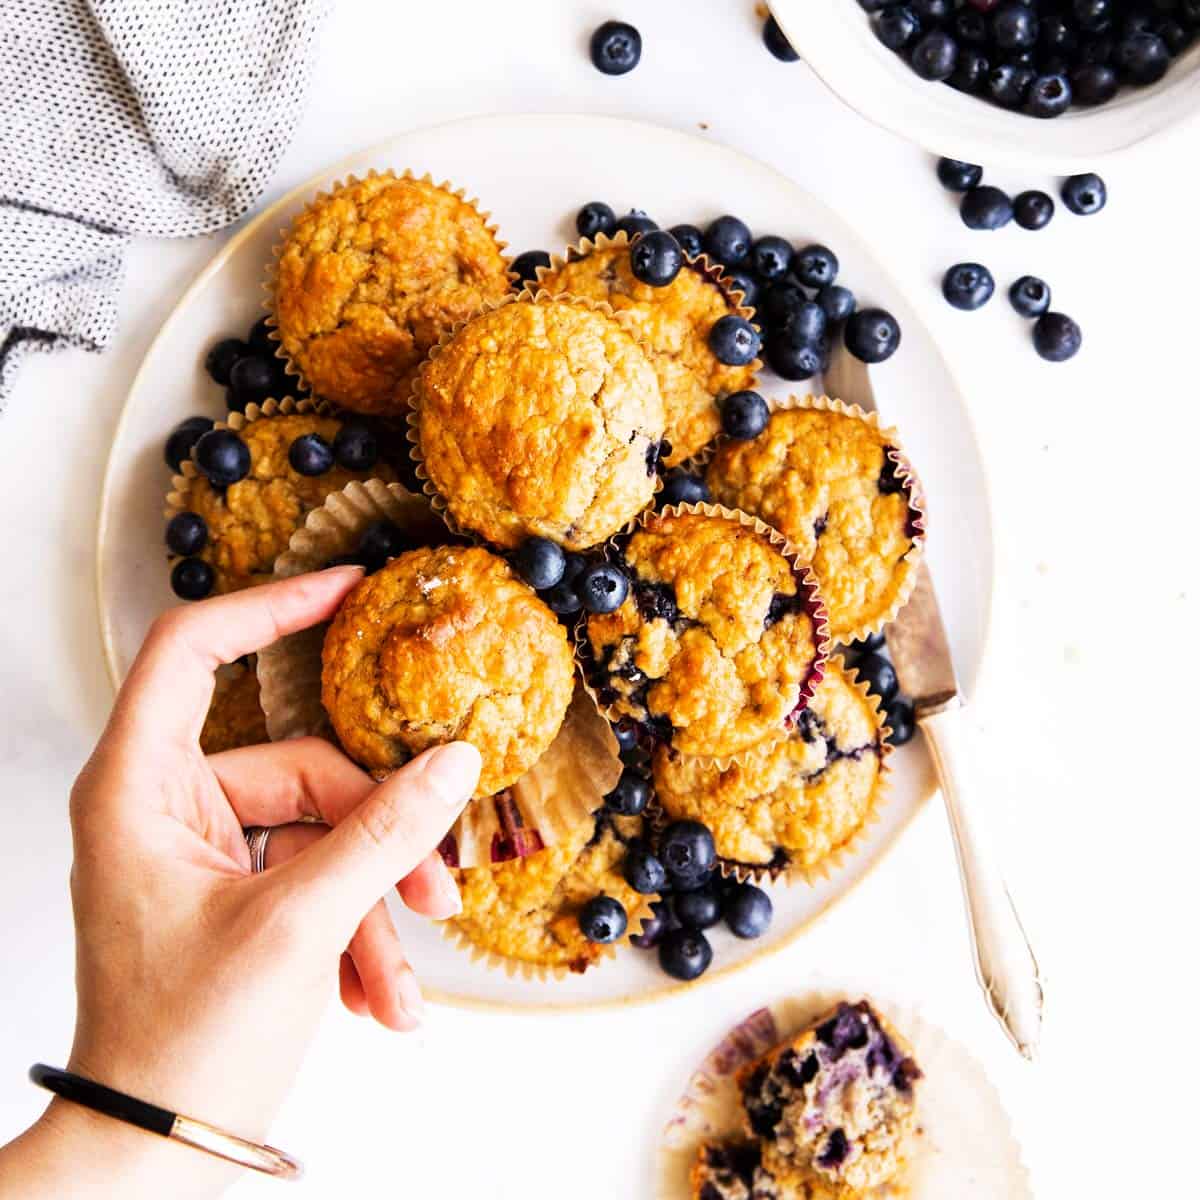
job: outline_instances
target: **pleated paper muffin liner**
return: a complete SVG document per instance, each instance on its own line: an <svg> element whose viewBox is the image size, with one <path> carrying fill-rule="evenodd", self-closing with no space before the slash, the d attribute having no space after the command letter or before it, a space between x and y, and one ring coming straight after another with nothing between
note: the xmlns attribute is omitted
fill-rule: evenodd
<svg viewBox="0 0 1200 1200"><path fill-rule="evenodd" d="M429 172L419 176L409 168L401 172L390 169L379 170L371 169L362 176L351 174L330 184L316 193L288 225L281 227L272 249L262 286L264 292L262 305L267 315L268 337L276 345L275 357L283 363L286 375L296 378L297 391L311 393L316 391L303 369L284 349L275 311L275 298L277 293L279 260L296 220L324 204L339 193L366 181L378 179L427 183L471 208L493 241L505 265L505 271L510 287L519 280L511 268L511 256L506 254L507 243L499 237L500 230L489 212L482 210L478 198L468 197L466 190L455 186L447 179L437 184ZM384 409L364 410L363 415L403 417L403 410L407 404L407 396L395 396L395 412Z"/></svg>
<svg viewBox="0 0 1200 1200"><path fill-rule="evenodd" d="M569 264L585 259L595 252L626 248L632 244L627 232L622 230L613 236L599 234L594 239L584 238L570 245L560 254L552 255L550 265L536 267L536 289L549 291L545 281ZM704 253L698 256L684 255L684 269L693 271L719 291L729 307L729 313L750 321L755 320L755 309L745 303L745 293L736 287L721 265ZM758 372L764 364L757 358L741 369L747 372L747 381L731 391L757 388ZM673 468L691 460L703 447L682 454L677 447L664 460L664 465ZM711 395L715 411L726 393ZM624 326L623 310L614 309L614 318ZM643 344L657 356L657 348L649 340L642 338ZM720 423L718 412L716 428L719 433Z"/></svg>
<svg viewBox="0 0 1200 1200"><path fill-rule="evenodd" d="M963 1047L915 1010L870 997L872 1008L908 1042L924 1076L916 1085L919 1129L906 1168L894 1182L866 1193L862 1200L963 1200L1032 1200L1033 1193L1027 1169L999 1095L980 1063ZM689 1176L703 1142L746 1141L735 1077L737 1070L809 1027L841 1001L857 1002L864 994L820 982L802 995L783 998L753 1012L732 1029L695 1069L666 1122L658 1147L656 1200L695 1200Z"/></svg>
<svg viewBox="0 0 1200 1200"><path fill-rule="evenodd" d="M744 511L708 503L686 503L666 506L660 510L645 510L631 530L610 540L606 548L619 554L629 536L666 518L684 515L710 516L735 521L764 539L790 563L806 613L812 621L815 655L807 677L802 684L797 702L778 731L732 754L691 754L687 757L702 765L724 770L751 751L783 737L799 717L822 680L830 648L824 604L811 570L800 558L794 546L777 530ZM605 678L596 661L587 632L587 616L584 612L574 627L576 655L583 681L601 712L614 724L625 718L613 705L606 705L598 695ZM644 742L651 753L661 743L638 721L639 742Z"/></svg>
<svg viewBox="0 0 1200 1200"><path fill-rule="evenodd" d="M898 430L881 423L879 414L825 395L790 396L768 402L772 413L795 410L825 412L867 423L891 449L887 455L904 490L909 510L908 532L912 544L897 565L898 584L891 602L878 616L860 622L834 637L839 644L847 645L879 632L894 619L907 602L916 584L918 569L923 557L927 538L925 492L914 467L902 448ZM696 469L708 468L720 448L732 440L723 433L693 461Z"/></svg>
<svg viewBox="0 0 1200 1200"><path fill-rule="evenodd" d="M852 689L867 703L876 720L879 769L863 818L845 839L815 863L803 864L793 861L776 861L760 864L746 863L718 855L717 867L723 877L758 883L766 882L801 883L812 886L831 877L843 868L856 854L881 816L891 787L891 757L895 748L889 740L891 730L886 722L885 711L879 699L841 655L832 655L826 667L827 678L830 666L840 668ZM680 818L669 813L656 793L650 811L650 824L657 837L671 823Z"/></svg>
<svg viewBox="0 0 1200 1200"><path fill-rule="evenodd" d="M622 771L615 738L592 704L578 689L558 734L540 760L510 788L496 796L471 800L440 847L444 859L454 867L479 867L532 853L558 841L599 807ZM450 535L424 497L410 492L399 484L370 480L353 483L328 497L324 506L312 511L276 563L277 579L320 569L334 557L353 552L366 526L383 518L432 540L446 541ZM258 653L261 700L272 741L311 735L338 742L321 700L322 652L327 623L289 636ZM574 765L572 770L564 769L564 760Z"/></svg>
<svg viewBox="0 0 1200 1200"><path fill-rule="evenodd" d="M566 303L589 309L605 316L619 325L623 333L635 342L650 361L648 345L616 321L616 315L608 304L566 293L554 295L542 290L534 291L527 288L482 306L470 316L447 330L429 352L415 378L407 416L407 436L414 468L423 490L437 513L454 532L482 545L491 544L479 534L462 526L450 511L448 502L432 481L424 461L420 440L420 400L422 380L429 365L466 326L479 317L512 304L533 304ZM592 551L612 538L632 530L640 514L636 514L609 538L576 552ZM662 477L656 471L652 492L646 507L653 506L655 496L662 487Z"/></svg>

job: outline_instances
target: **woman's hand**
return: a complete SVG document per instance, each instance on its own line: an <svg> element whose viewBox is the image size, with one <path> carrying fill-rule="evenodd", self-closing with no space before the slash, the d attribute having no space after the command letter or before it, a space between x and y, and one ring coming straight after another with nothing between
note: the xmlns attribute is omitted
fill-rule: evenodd
<svg viewBox="0 0 1200 1200"><path fill-rule="evenodd" d="M420 1017L420 993L381 898L396 884L409 908L441 918L459 911L458 889L434 850L475 789L480 757L471 745L456 743L428 751L379 786L330 744L314 739L252 747L205 758L197 746L218 666L328 617L361 575L356 568L339 568L172 610L155 623L117 699L107 729L71 793L75 857L71 880L77 933L78 1018L70 1070L157 1104L260 1141L292 1081L336 979L347 1007L394 1029L410 1029ZM207 1195L229 1180L223 1169L198 1155L55 1101L43 1121L52 1135L76 1138L84 1126L135 1155L120 1183L110 1178L105 1195L139 1196L135 1183L145 1171L147 1194ZM270 836L264 874L252 875L243 826L285 826ZM64 1187L56 1196L93 1194ZM11 1164L0 1151L1 1180ZM176 1169L168 1188L159 1172Z"/></svg>

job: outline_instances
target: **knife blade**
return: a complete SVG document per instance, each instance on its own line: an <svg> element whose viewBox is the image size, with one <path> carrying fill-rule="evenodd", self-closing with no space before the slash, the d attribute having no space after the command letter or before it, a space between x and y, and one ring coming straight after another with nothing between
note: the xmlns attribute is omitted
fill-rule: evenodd
<svg viewBox="0 0 1200 1200"><path fill-rule="evenodd" d="M1044 994L1037 962L991 850L979 791L968 783L973 767L961 720L962 703L949 642L926 559L921 560L912 597L884 632L901 690L912 698L915 720L929 747L947 808L969 921L972 953L976 975L990 1008L1019 1052L1029 1060L1035 1056L1040 1036ZM829 396L874 412L877 408L868 367L838 344L823 379Z"/></svg>

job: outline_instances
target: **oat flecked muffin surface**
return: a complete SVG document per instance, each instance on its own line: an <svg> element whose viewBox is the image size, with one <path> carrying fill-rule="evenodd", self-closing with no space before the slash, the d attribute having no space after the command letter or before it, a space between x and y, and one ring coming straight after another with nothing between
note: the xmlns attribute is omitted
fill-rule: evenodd
<svg viewBox="0 0 1200 1200"><path fill-rule="evenodd" d="M510 302L471 320L431 358L421 372L416 391L415 426L423 467L456 524L508 549L531 535L545 536L575 551L597 544L619 531L650 502L655 486L657 456L665 419L657 379L643 349L614 319L591 307L560 300Z"/></svg>
<svg viewBox="0 0 1200 1200"><path fill-rule="evenodd" d="M484 760L476 796L491 796L509 786L540 758L561 727L574 687L573 657L564 630L555 616L500 558L479 547L442 546L408 551L355 586L326 632L323 652L322 701L345 751L370 771L389 771L431 745L461 739L473 743Z"/></svg>
<svg viewBox="0 0 1200 1200"><path fill-rule="evenodd" d="M652 516L627 540L623 553L631 591L616 612L587 618L586 635L591 660L588 669L598 700L613 718L629 717L642 723L655 740L669 743L679 754L723 757L743 752L766 740L780 738L818 680L824 657L816 616L819 612L800 571L766 536L729 515L667 511Z"/></svg>
<svg viewBox="0 0 1200 1200"><path fill-rule="evenodd" d="M268 742L265 718L259 699L259 687L253 655L248 660L219 668L213 697L200 737L202 753L211 754Z"/></svg>
<svg viewBox="0 0 1200 1200"><path fill-rule="evenodd" d="M813 567L828 612L831 637L836 641L848 641L880 628L912 589L922 546L909 486L897 471L887 433L857 415L812 407L776 410L762 434L749 441L724 443L708 467L707 480L715 501L751 512L783 533Z"/></svg>
<svg viewBox="0 0 1200 1200"><path fill-rule="evenodd" d="M384 175L353 182L315 200L294 220L279 254L274 285L273 311L283 349L317 394L353 411L398 414L405 411L417 367L438 338L485 303L500 299L509 289L507 263L500 243L473 204L429 180Z"/></svg>
<svg viewBox="0 0 1200 1200"><path fill-rule="evenodd" d="M719 401L730 393L754 386L755 372L753 364L735 367L722 364L708 347L709 332L717 320L738 310L715 281L696 267L685 266L670 285L656 288L638 281L631 271L629 246L622 235L614 244L604 244L541 275L538 285L553 293L570 293L610 304L618 321L643 343L658 378L665 410L665 436L672 449L665 462L672 466L694 455L720 431Z"/></svg>
<svg viewBox="0 0 1200 1200"><path fill-rule="evenodd" d="M718 854L729 862L754 867L793 865L807 871L817 867L858 833L878 802L883 783L883 717L874 698L851 682L840 659L827 662L824 677L785 739L754 748L724 769L674 753L668 746L660 747L653 758L656 799L672 819L696 819L711 828Z"/></svg>
<svg viewBox="0 0 1200 1200"><path fill-rule="evenodd" d="M506 862L492 868L477 868L457 873L464 911L451 922L458 933L473 945L500 957L550 969L563 968L579 974L603 956L605 948L587 940L578 926L579 911L591 899L602 894L618 901L632 915L645 900L626 883L620 870L627 843L642 832L641 817L611 817L601 809L594 820L581 823L564 840L531 856ZM637 931L632 922L626 936Z"/></svg>
<svg viewBox="0 0 1200 1200"><path fill-rule="evenodd" d="M291 536L311 510L322 505L329 494L344 488L349 482L374 477L392 482L396 473L380 461L367 473L351 472L337 465L317 476L304 476L293 469L288 460L290 446L299 437L315 433L331 445L343 423L338 418L308 413L270 415L248 422L237 434L250 450L251 467L245 478L220 490L199 474L189 478L179 493L183 509L197 513L207 525L207 541L198 555L215 569L215 592L225 593L270 580L276 557L286 549Z"/></svg>

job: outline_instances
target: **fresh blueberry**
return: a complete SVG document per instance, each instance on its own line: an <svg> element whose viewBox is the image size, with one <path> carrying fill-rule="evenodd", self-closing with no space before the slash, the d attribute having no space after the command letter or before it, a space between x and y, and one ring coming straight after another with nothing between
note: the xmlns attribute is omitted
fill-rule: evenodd
<svg viewBox="0 0 1200 1200"><path fill-rule="evenodd" d="M1129 35L1117 43L1115 54L1115 62L1123 77L1129 82L1137 86L1145 86L1155 83L1164 76L1170 64L1171 56L1166 44L1159 36L1149 31Z"/></svg>
<svg viewBox="0 0 1200 1200"><path fill-rule="evenodd" d="M795 309L788 319L782 330L790 340L796 343L816 343L824 336L828 322L828 318L823 307L816 302L806 301Z"/></svg>
<svg viewBox="0 0 1200 1200"><path fill-rule="evenodd" d="M639 281L653 287L667 286L674 281L683 265L683 252L678 242L671 233L660 229L646 233L636 240L630 251L631 271Z"/></svg>
<svg viewBox="0 0 1200 1200"><path fill-rule="evenodd" d="M680 224L672 227L669 232L674 236L684 254L689 258L696 258L703 252L703 236L701 232L696 226L688 224Z"/></svg>
<svg viewBox="0 0 1200 1200"><path fill-rule="evenodd" d="M629 590L629 579L619 568L609 563L599 563L587 568L581 577L579 591L584 607L591 613L599 615L615 611L624 602Z"/></svg>
<svg viewBox="0 0 1200 1200"><path fill-rule="evenodd" d="M596 28L590 40L590 55L592 63L601 73L612 76L622 75L632 70L639 64L642 48L641 35L635 27L625 22L607 21Z"/></svg>
<svg viewBox="0 0 1200 1200"><path fill-rule="evenodd" d="M1036 74L1031 68L1009 63L1002 63L993 67L989 73L986 85L986 92L996 104L1009 109L1017 109L1023 105Z"/></svg>
<svg viewBox="0 0 1200 1200"><path fill-rule="evenodd" d="M828 358L827 343L798 342L785 335L775 336L768 342L766 356L770 368L782 378L791 381L804 381L826 369Z"/></svg>
<svg viewBox="0 0 1200 1200"><path fill-rule="evenodd" d="M204 518L193 512L187 511L176 514L167 525L165 538L167 547L173 555L188 556L196 554L204 547L208 539L208 530Z"/></svg>
<svg viewBox="0 0 1200 1200"><path fill-rule="evenodd" d="M511 262L511 270L515 273L522 284L531 284L536 282L537 276L537 268L542 267L549 268L551 264L551 257L547 252L540 250L530 250L519 255Z"/></svg>
<svg viewBox="0 0 1200 1200"><path fill-rule="evenodd" d="M338 464L346 470L359 473L370 471L378 461L379 451L377 440L371 428L362 422L353 421L345 424L338 430L333 442L333 453Z"/></svg>
<svg viewBox="0 0 1200 1200"><path fill-rule="evenodd" d="M712 834L706 826L694 820L681 820L671 823L664 831L659 842L658 855L674 884L684 889L698 887L713 869L716 857Z"/></svg>
<svg viewBox="0 0 1200 1200"><path fill-rule="evenodd" d="M725 280L730 292L736 292L741 294L740 304L745 307L756 308L758 300L759 285L756 279L747 270L741 269L725 271Z"/></svg>
<svg viewBox="0 0 1200 1200"><path fill-rule="evenodd" d="M914 73L926 81L942 81L948 79L956 67L958 55L958 45L949 34L936 30L921 37L913 48L910 60L910 65Z"/></svg>
<svg viewBox="0 0 1200 1200"><path fill-rule="evenodd" d="M332 447L319 434L309 433L296 438L289 447L288 460L291 467L300 475L312 477L321 475L332 469L335 460Z"/></svg>
<svg viewBox="0 0 1200 1200"><path fill-rule="evenodd" d="M182 599L191 601L203 599L211 593L215 583L215 573L212 567L201 558L187 557L178 561L171 571L170 580L172 589L176 595Z"/></svg>
<svg viewBox="0 0 1200 1200"><path fill-rule="evenodd" d="M253 352L267 359L273 358L278 347L277 342L272 339L272 329L269 316L263 316L256 321L249 331L247 339L249 346Z"/></svg>
<svg viewBox="0 0 1200 1200"><path fill-rule="evenodd" d="M1026 4L1013 2L1001 5L993 14L991 20L991 29L992 41L999 49L1007 51L1018 50L1035 46L1038 37L1039 25L1037 13Z"/></svg>
<svg viewBox="0 0 1200 1200"><path fill-rule="evenodd" d="M665 869L660 861L642 840L637 840L629 845L622 865L623 875L626 881L633 890L643 895L660 894L666 886L667 878Z"/></svg>
<svg viewBox="0 0 1200 1200"><path fill-rule="evenodd" d="M270 396L277 382L276 375L269 359L256 355L248 355L238 359L230 369L229 384L234 400L229 406L241 410L249 403L260 403Z"/></svg>
<svg viewBox="0 0 1200 1200"><path fill-rule="evenodd" d="M956 5L954 0L908 0L909 5L924 26L930 26L947 21Z"/></svg>
<svg viewBox="0 0 1200 1200"><path fill-rule="evenodd" d="M709 330L709 346L718 361L728 366L743 366L752 362L758 354L761 347L761 337L755 327L746 319L729 313L718 319Z"/></svg>
<svg viewBox="0 0 1200 1200"><path fill-rule="evenodd" d="M578 917L580 930L588 941L595 943L606 944L615 942L625 934L628 922L626 911L620 902L604 894L592 898L583 905Z"/></svg>
<svg viewBox="0 0 1200 1200"><path fill-rule="evenodd" d="M1107 199L1106 186L1101 178L1093 173L1071 175L1062 184L1061 193L1062 199L1069 210L1078 215L1092 215L1104 209Z"/></svg>
<svg viewBox="0 0 1200 1200"><path fill-rule="evenodd" d="M724 266L735 267L747 261L750 255L752 240L751 231L745 223L735 216L727 214L715 219L705 230L703 243L705 252L713 259Z"/></svg>
<svg viewBox="0 0 1200 1200"><path fill-rule="evenodd" d="M1078 61L1083 65L1111 65L1115 49L1115 40L1107 34L1085 39L1081 45L1078 55Z"/></svg>
<svg viewBox="0 0 1200 1200"><path fill-rule="evenodd" d="M743 390L729 394L721 404L721 421L723 431L731 438L738 440L750 440L758 436L766 427L770 413L766 402L760 393L750 390Z"/></svg>
<svg viewBox="0 0 1200 1200"><path fill-rule="evenodd" d="M891 700L898 692L899 686L894 667L888 659L879 653L873 652L860 657L854 665L860 678L866 685L869 691L878 697L885 703Z"/></svg>
<svg viewBox="0 0 1200 1200"><path fill-rule="evenodd" d="M631 209L630 212L617 220L615 228L617 232L625 231L630 241L640 235L657 229L658 225L641 210Z"/></svg>
<svg viewBox="0 0 1200 1200"><path fill-rule="evenodd" d="M1188 29L1178 20L1171 18L1165 18L1156 25L1154 31L1163 40L1172 56L1176 56L1185 52L1195 39L1197 33Z"/></svg>
<svg viewBox="0 0 1200 1200"><path fill-rule="evenodd" d="M645 777L636 771L626 769L622 774L615 788L605 798L605 804L611 811L624 816L638 816L644 811L649 801L651 792L649 783Z"/></svg>
<svg viewBox="0 0 1200 1200"><path fill-rule="evenodd" d="M547 538L534 536L526 539L517 549L514 555L514 564L521 578L536 590L545 590L553 587L562 580L565 567L565 555L560 546Z"/></svg>
<svg viewBox="0 0 1200 1200"><path fill-rule="evenodd" d="M228 385L231 370L236 362L250 353L250 346L239 338L226 338L214 344L205 357L205 369L214 382L222 386Z"/></svg>
<svg viewBox="0 0 1200 1200"><path fill-rule="evenodd" d="M944 188L956 192L966 192L979 185L983 175L983 168L978 165L945 157L940 157L937 164L937 177Z"/></svg>
<svg viewBox="0 0 1200 1200"><path fill-rule="evenodd" d="M236 433L227 429L211 429L200 437L195 445L194 460L199 471L215 486L224 487L238 482L248 474L251 464L251 455L247 445Z"/></svg>
<svg viewBox="0 0 1200 1200"><path fill-rule="evenodd" d="M965 225L974 230L990 231L999 229L1011 222L1013 215L1013 206L1008 196L998 188L986 184L970 190L963 197L960 207L960 215Z"/></svg>
<svg viewBox="0 0 1200 1200"><path fill-rule="evenodd" d="M611 236L616 230L616 217L612 208L604 202L595 201L587 203L580 209L576 217L576 228L579 236L593 239L602 234Z"/></svg>
<svg viewBox="0 0 1200 1200"><path fill-rule="evenodd" d="M588 561L582 554L574 553L566 553L565 558L563 577L563 582L574 586L588 566Z"/></svg>
<svg viewBox="0 0 1200 1200"><path fill-rule="evenodd" d="M847 321L844 328L844 345L854 356L869 364L879 363L891 357L900 345L901 333L899 324L891 314L879 308L858 309Z"/></svg>
<svg viewBox="0 0 1200 1200"><path fill-rule="evenodd" d="M995 281L988 267L978 263L968 262L954 265L945 272L942 283L943 296L951 306L964 311L976 311L990 300L995 290Z"/></svg>
<svg viewBox="0 0 1200 1200"><path fill-rule="evenodd" d="M759 310L769 327L782 327L797 308L808 300L807 292L794 277L788 276L781 280L773 282L763 289Z"/></svg>
<svg viewBox="0 0 1200 1200"><path fill-rule="evenodd" d="M682 927L693 930L705 930L717 924L721 918L721 901L717 890L710 882L697 889L679 892L673 898L672 905L675 915Z"/></svg>
<svg viewBox="0 0 1200 1200"><path fill-rule="evenodd" d="M1051 299L1051 291L1047 284L1039 278L1027 275L1019 278L1009 288L1009 297L1011 305L1019 315L1031 319L1039 317L1048 311Z"/></svg>
<svg viewBox="0 0 1200 1200"><path fill-rule="evenodd" d="M915 731L915 724L913 706L908 701L895 696L885 707L885 718L890 731L887 740L894 746L904 745L912 739Z"/></svg>
<svg viewBox="0 0 1200 1200"><path fill-rule="evenodd" d="M189 458L196 443L203 435L213 428L214 423L209 417L196 416L187 418L176 426L167 438L164 448L164 459L173 472L179 472L183 461Z"/></svg>
<svg viewBox="0 0 1200 1200"><path fill-rule="evenodd" d="M1088 32L1102 32L1108 29L1115 15L1116 5L1115 0L1073 0L1072 7L1076 23L1081 30Z"/></svg>
<svg viewBox="0 0 1200 1200"><path fill-rule="evenodd" d="M665 476L663 485L656 498L659 506L708 503L712 498L708 486L701 477L681 471L672 471Z"/></svg>
<svg viewBox="0 0 1200 1200"><path fill-rule="evenodd" d="M1072 58L1076 55L1079 45L1079 35L1074 23L1064 15L1051 13L1043 16L1040 21L1039 44L1045 51L1067 58Z"/></svg>
<svg viewBox="0 0 1200 1200"><path fill-rule="evenodd" d="M856 304L854 293L844 286L833 284L821 289L817 296L817 302L824 312L829 323L836 323L846 320L854 311Z"/></svg>
<svg viewBox="0 0 1200 1200"><path fill-rule="evenodd" d="M786 275L791 265L793 253L792 245L785 239L775 235L767 235L757 239L753 244L751 250L751 261L754 272L760 281L766 283L781 279Z"/></svg>
<svg viewBox="0 0 1200 1200"><path fill-rule="evenodd" d="M1070 83L1064 74L1054 73L1039 75L1033 81L1026 97L1026 112L1035 117L1046 119L1060 116L1068 110L1072 101L1072 91Z"/></svg>
<svg viewBox="0 0 1200 1200"><path fill-rule="evenodd" d="M569 583L564 580L548 590L543 598L548 607L559 616L571 616L578 613L582 608L582 602L576 589Z"/></svg>
<svg viewBox="0 0 1200 1200"><path fill-rule="evenodd" d="M1045 312L1035 323L1033 333L1034 346L1038 354L1045 359L1052 362L1060 362L1068 360L1076 354L1080 348L1082 339L1081 330L1076 322L1064 314L1056 312Z"/></svg>
<svg viewBox="0 0 1200 1200"><path fill-rule="evenodd" d="M659 946L659 961L664 972L674 978L683 981L691 981L703 974L711 964L713 951L710 944L702 932L679 929L665 933Z"/></svg>
<svg viewBox="0 0 1200 1200"><path fill-rule="evenodd" d="M643 918L640 932L630 935L630 943L640 949L647 950L655 948L667 933L678 927L672 912L670 904L664 901L651 904L651 916Z"/></svg>
<svg viewBox="0 0 1200 1200"><path fill-rule="evenodd" d="M818 289L833 283L836 279L839 269L839 262L835 254L828 247L818 244L812 244L796 252L794 259L794 271L800 282L808 287Z"/></svg>
<svg viewBox="0 0 1200 1200"><path fill-rule="evenodd" d="M369 524L361 535L358 548L358 558L371 573L381 568L391 559L415 547L413 541L397 524L385 519L381 519Z"/></svg>
<svg viewBox="0 0 1200 1200"><path fill-rule="evenodd" d="M1028 230L1040 230L1048 224L1054 215L1055 207L1053 199L1045 192L1038 190L1027 190L1017 195L1013 201L1013 215L1018 225Z"/></svg>
<svg viewBox="0 0 1200 1200"><path fill-rule="evenodd" d="M898 5L882 10L875 19L874 28L877 38L889 49L898 52L905 48L920 32L920 23L914 12L908 6Z"/></svg>
<svg viewBox="0 0 1200 1200"><path fill-rule="evenodd" d="M991 64L986 55L980 50L968 46L960 49L954 70L946 81L949 86L959 91L972 95L979 95L986 87Z"/></svg>
<svg viewBox="0 0 1200 1200"><path fill-rule="evenodd" d="M629 718L623 718L611 726L612 731L618 745L620 754L634 753L639 747L639 730L636 722Z"/></svg>
<svg viewBox="0 0 1200 1200"><path fill-rule="evenodd" d="M982 11L970 8L962 8L955 16L953 24L953 32L960 45L982 47L988 43L990 34L988 24Z"/></svg>
<svg viewBox="0 0 1200 1200"><path fill-rule="evenodd" d="M773 906L769 895L762 889L750 883L739 883L726 892L723 904L723 915L727 925L734 935L743 939L754 939L765 933L770 924L773 914Z"/></svg>
<svg viewBox="0 0 1200 1200"><path fill-rule="evenodd" d="M775 58L782 62L793 62L798 60L799 56L783 33L774 16L768 16L763 26L762 33L762 39L765 46Z"/></svg>

